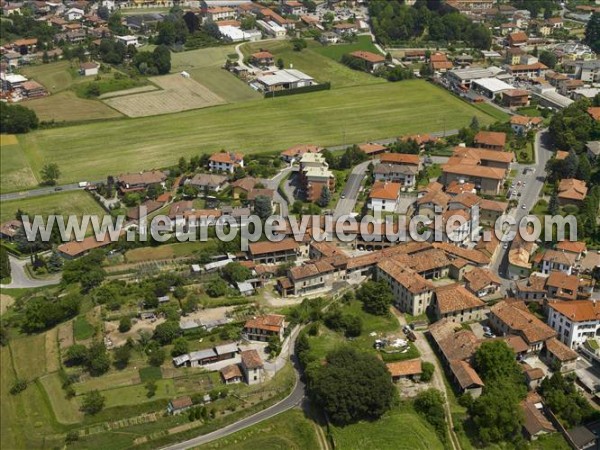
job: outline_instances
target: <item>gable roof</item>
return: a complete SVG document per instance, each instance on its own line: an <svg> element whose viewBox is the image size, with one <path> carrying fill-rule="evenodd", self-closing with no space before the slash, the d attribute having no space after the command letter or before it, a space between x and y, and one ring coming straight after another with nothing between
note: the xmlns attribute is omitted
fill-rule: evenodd
<svg viewBox="0 0 600 450"><path fill-rule="evenodd" d="M242 374L240 369L238 365L236 364L233 364L226 366L221 369L220 372L224 380L229 380L237 378L242 378Z"/></svg>
<svg viewBox="0 0 600 450"><path fill-rule="evenodd" d="M506 143L506 133L502 132L480 131L475 135L474 141L476 144L494 146L499 146L504 147Z"/></svg>
<svg viewBox="0 0 600 450"><path fill-rule="evenodd" d="M556 357L555 358L562 362L570 361L574 360L578 358L579 354L567 346L556 338L552 338L545 342L546 350Z"/></svg>
<svg viewBox="0 0 600 450"><path fill-rule="evenodd" d="M432 283L424 278L413 270L398 262L393 259L384 259L377 264L378 268L387 274L407 290L413 294L417 294L425 291L432 290L434 287Z"/></svg>
<svg viewBox="0 0 600 450"><path fill-rule="evenodd" d="M490 310L491 314L496 317L502 322L507 325L510 330L521 335L529 345L552 338L556 335L555 331L535 316L529 312L522 302L508 302L503 300L494 305Z"/></svg>
<svg viewBox="0 0 600 450"><path fill-rule="evenodd" d="M268 314L261 316L255 317L246 321L244 328L249 328L260 329L273 332L279 332L284 325L285 316L277 314Z"/></svg>
<svg viewBox="0 0 600 450"><path fill-rule="evenodd" d="M586 251L587 247L585 242L577 241L572 241L564 240L557 243L556 248L558 250L579 254Z"/></svg>
<svg viewBox="0 0 600 450"><path fill-rule="evenodd" d="M249 244L249 250L250 254L255 256L264 254L295 250L299 247L297 243L294 239L286 238L278 242L263 241Z"/></svg>
<svg viewBox="0 0 600 450"><path fill-rule="evenodd" d="M391 153L385 153L377 156L381 163L403 164L412 165L420 165L420 159L418 155L413 154Z"/></svg>
<svg viewBox="0 0 600 450"><path fill-rule="evenodd" d="M435 292L437 308L439 309L440 314L446 314L452 312L483 307L485 303L468 291L464 286L457 284L452 284L442 287L438 287Z"/></svg>
<svg viewBox="0 0 600 450"><path fill-rule="evenodd" d="M422 370L421 360L422 359L418 358L409 360L387 363L386 366L392 377L396 377L416 375L421 374Z"/></svg>
<svg viewBox="0 0 600 450"><path fill-rule="evenodd" d="M492 284L496 285L500 285L501 281L499 277L489 269L485 268L475 267L469 271L464 273L464 278L468 283L468 287L472 290L476 292Z"/></svg>
<svg viewBox="0 0 600 450"><path fill-rule="evenodd" d="M263 362L256 349L251 350L246 350L241 352L241 361L242 365L248 369L255 369L263 367Z"/></svg>
<svg viewBox="0 0 600 450"><path fill-rule="evenodd" d="M374 183L371 191L369 197L370 198L390 200L395 200L397 199L401 189L401 183L379 181Z"/></svg>
<svg viewBox="0 0 600 450"><path fill-rule="evenodd" d="M450 361L450 367L453 373L462 389L467 389L474 386L484 386L483 382L477 373L470 364L465 361L460 360L456 361Z"/></svg>
<svg viewBox="0 0 600 450"><path fill-rule="evenodd" d="M589 300L577 300L573 301L549 301L548 306L561 314L573 322L597 321L600 320L600 302L597 302Z"/></svg>
<svg viewBox="0 0 600 450"><path fill-rule="evenodd" d="M560 180L558 188L558 197L560 198L576 200L582 200L586 197L588 189L585 182L577 179L572 178L570 179L564 179Z"/></svg>
<svg viewBox="0 0 600 450"><path fill-rule="evenodd" d="M365 51L355 51L350 53L350 55L356 58L372 63L380 63L385 62L385 57L371 52Z"/></svg>
<svg viewBox="0 0 600 450"><path fill-rule="evenodd" d="M212 155L209 159L209 161L217 163L230 164L237 164L243 160L245 156L241 153L229 152L219 152Z"/></svg>

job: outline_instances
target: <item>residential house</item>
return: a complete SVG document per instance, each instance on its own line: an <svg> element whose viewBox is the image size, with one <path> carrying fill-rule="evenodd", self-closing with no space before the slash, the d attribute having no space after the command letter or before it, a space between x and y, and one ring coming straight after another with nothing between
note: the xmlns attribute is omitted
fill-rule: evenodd
<svg viewBox="0 0 600 450"><path fill-rule="evenodd" d="M183 396L170 401L167 407L167 412L172 415L176 415L181 413L193 407L194 405L191 399L191 397L187 396Z"/></svg>
<svg viewBox="0 0 600 450"><path fill-rule="evenodd" d="M355 51L350 53L350 57L351 56L364 62L366 66L367 71L373 72L384 66L386 61L384 56L370 52L366 51Z"/></svg>
<svg viewBox="0 0 600 450"><path fill-rule="evenodd" d="M548 323L558 334L558 339L570 348L576 349L580 347L588 340L596 337L600 329L600 303L592 300L575 300L573 301L549 301L547 305L548 309Z"/></svg>
<svg viewBox="0 0 600 450"><path fill-rule="evenodd" d="M210 7L205 10L205 17L210 21L214 22L222 20L235 19L237 15L236 10L230 7L226 6L217 6L213 7Z"/></svg>
<svg viewBox="0 0 600 450"><path fill-rule="evenodd" d="M589 115L596 121L600 121L600 107L589 107L588 110L587 109Z"/></svg>
<svg viewBox="0 0 600 450"><path fill-rule="evenodd" d="M572 274L576 265L576 256L572 253L558 250L546 249L545 251L537 255L534 261L539 267L541 273L546 274L546 275L553 271L560 271L570 275Z"/></svg>
<svg viewBox="0 0 600 450"><path fill-rule="evenodd" d="M249 244L248 255L251 260L257 263L271 263L271 264L284 261L288 261L296 259L299 249L299 244L293 239L287 238L277 242L268 242L270 241L257 242Z"/></svg>
<svg viewBox="0 0 600 450"><path fill-rule="evenodd" d="M552 271L546 279L545 287L549 297L552 298L564 300L574 300L578 297L580 286L580 281L578 276L574 275L569 275L560 271Z"/></svg>
<svg viewBox="0 0 600 450"><path fill-rule="evenodd" d="M578 67L577 75L580 80L587 83L595 83L600 81L600 60L593 60L591 61L583 61Z"/></svg>
<svg viewBox="0 0 600 450"><path fill-rule="evenodd" d="M525 64L511 65L507 67L508 73L514 77L521 78L531 78L529 79L539 78L543 77L548 69L548 67L542 63L537 63L531 64Z"/></svg>
<svg viewBox="0 0 600 450"><path fill-rule="evenodd" d="M259 180L255 178L251 177L244 177L231 183L232 190L232 194L234 199L238 199L242 196L247 196L254 188L259 182Z"/></svg>
<svg viewBox="0 0 600 450"><path fill-rule="evenodd" d="M525 116L515 115L511 117L510 122L511 127L514 132L519 135L526 135L530 131L534 129L539 126L543 122L543 118L539 117L531 117Z"/></svg>
<svg viewBox="0 0 600 450"><path fill-rule="evenodd" d="M420 170L421 166L421 162L419 156L415 154L389 153L379 154L378 158L379 162L385 164L396 164L413 166Z"/></svg>
<svg viewBox="0 0 600 450"><path fill-rule="evenodd" d="M241 366L246 382L250 385L257 384L263 382L265 377L264 372L264 364L256 349L241 351Z"/></svg>
<svg viewBox="0 0 600 450"><path fill-rule="evenodd" d="M247 195L247 201L254 207L257 197L265 197L270 201L271 210L275 209L275 204L274 199L275 191L272 189L254 189Z"/></svg>
<svg viewBox="0 0 600 450"><path fill-rule="evenodd" d="M381 163L376 165L373 171L374 178L376 182L391 182L398 183L407 188L414 188L416 185L416 181L418 173L418 167L413 165L387 164Z"/></svg>
<svg viewBox="0 0 600 450"><path fill-rule="evenodd" d="M465 272L464 279L466 282L465 286L468 290L479 298L491 296L498 294L502 284L498 276L489 269L485 268L475 267L472 269Z"/></svg>
<svg viewBox="0 0 600 450"><path fill-rule="evenodd" d="M434 285L412 269L393 259L384 259L377 264L376 278L379 280L384 280L389 284L394 297L394 305L401 311L416 316L423 314L430 305L433 297Z"/></svg>
<svg viewBox="0 0 600 450"><path fill-rule="evenodd" d="M398 202L402 185L400 183L381 181L376 181L373 185L369 197L367 207L373 211L390 212L395 212L398 206Z"/></svg>
<svg viewBox="0 0 600 450"><path fill-rule="evenodd" d="M123 195L130 192L137 192L145 190L149 187L159 185L165 182L167 178L166 174L163 171L154 171L135 173L122 174L117 177L117 182L119 186L119 189Z"/></svg>
<svg viewBox="0 0 600 450"><path fill-rule="evenodd" d="M510 34L509 35L507 39L508 45L511 47L522 47L528 44L529 39L526 33L522 31L518 31Z"/></svg>
<svg viewBox="0 0 600 450"><path fill-rule="evenodd" d="M586 151L587 155L591 162L592 161L596 161L600 156L600 141L591 141L586 144Z"/></svg>
<svg viewBox="0 0 600 450"><path fill-rule="evenodd" d="M497 201L485 199L481 199L479 203L479 220L481 224L491 226L493 227L498 219L505 214L508 208L508 203L504 202Z"/></svg>
<svg viewBox="0 0 600 450"><path fill-rule="evenodd" d="M301 144L292 147L281 152L280 155L283 160L289 163L299 159L306 153L319 153L324 149L316 145L306 144Z"/></svg>
<svg viewBox="0 0 600 450"><path fill-rule="evenodd" d="M544 299L547 295L546 283L547 277L537 273L532 273L529 277L518 280L515 284L515 294L517 298L528 302L535 301L539 302Z"/></svg>
<svg viewBox="0 0 600 450"><path fill-rule="evenodd" d="M8 221L1 224L0 227L0 238L7 241L12 242L21 229L24 223L17 219L13 219Z"/></svg>
<svg viewBox="0 0 600 450"><path fill-rule="evenodd" d="M85 11L81 9L77 8L70 8L70 9L66 11L65 16L67 20L71 22L73 21L77 21L83 18L85 14Z"/></svg>
<svg viewBox="0 0 600 450"><path fill-rule="evenodd" d="M272 53L268 51L262 51L254 53L250 56L250 63L256 66L262 67L274 65L274 57Z"/></svg>
<svg viewBox="0 0 600 450"><path fill-rule="evenodd" d="M581 204L586 197L588 189L585 181L572 178L568 179L561 179L558 186L558 198L559 204L564 205L576 203L577 204Z"/></svg>
<svg viewBox="0 0 600 450"><path fill-rule="evenodd" d="M529 349L528 352L538 352L542 349L544 342L556 336L556 332L530 312L523 302L502 300L490 308L489 321L492 329L500 336L511 335L509 334L520 336L527 344Z"/></svg>
<svg viewBox="0 0 600 450"><path fill-rule="evenodd" d="M239 383L243 381L244 377L240 368L238 364L232 364L221 368L220 373L223 381L226 385L231 384L235 384Z"/></svg>
<svg viewBox="0 0 600 450"><path fill-rule="evenodd" d="M437 320L445 318L453 322L460 323L469 321L482 320L484 316L485 303L470 292L464 286L457 284L452 284L436 288L432 306Z"/></svg>
<svg viewBox="0 0 600 450"><path fill-rule="evenodd" d="M524 400L521 401L519 405L521 409L523 418L523 424L522 426L524 435L530 440L535 440L544 435L557 432L551 421L546 417L542 400L538 393L533 392L529 392ZM525 373L529 380L528 374L534 374L539 378L540 369L533 369Z"/></svg>
<svg viewBox="0 0 600 450"><path fill-rule="evenodd" d="M542 357L550 367L560 367L560 372L565 373L574 371L577 367L577 361L579 357L578 353L556 338L552 338L545 342L545 345L541 355Z"/></svg>
<svg viewBox="0 0 600 450"><path fill-rule="evenodd" d="M37 82L33 80L28 80L21 85L21 91L23 96L27 98L36 98L46 96L47 92L44 86Z"/></svg>
<svg viewBox="0 0 600 450"><path fill-rule="evenodd" d="M441 53L431 54L429 64L432 71L440 73L444 73L449 70L453 68L453 62L449 61L446 55Z"/></svg>
<svg viewBox="0 0 600 450"><path fill-rule="evenodd" d="M587 251L587 247L585 242L577 241L562 240L555 245L556 250L574 254L576 261L581 260Z"/></svg>
<svg viewBox="0 0 600 450"><path fill-rule="evenodd" d="M318 259L300 266L292 267L288 272L288 276L293 288L289 293L296 295L301 295L322 289L331 287L334 280L340 279L340 272L346 268L347 258L341 255L328 258Z"/></svg>
<svg viewBox="0 0 600 450"><path fill-rule="evenodd" d="M195 187L201 192L220 192L228 180L226 176L217 174L211 174L199 173L194 175L194 177L189 180L189 184Z"/></svg>
<svg viewBox="0 0 600 450"><path fill-rule="evenodd" d="M483 148L498 151L503 151L505 147L506 143L506 133L501 132L483 131L479 131L476 135L474 139L475 146L479 148Z"/></svg>
<svg viewBox="0 0 600 450"><path fill-rule="evenodd" d="M80 75L85 76L94 76L98 75L98 73L100 65L94 62L88 62L84 63L80 63Z"/></svg>
<svg viewBox="0 0 600 450"><path fill-rule="evenodd" d="M530 104L529 95L529 91L522 89L513 89L502 92L502 102L504 106L511 108L515 108L528 106Z"/></svg>
<svg viewBox="0 0 600 450"><path fill-rule="evenodd" d="M302 2L293 0L287 0L283 2L281 7L284 14L291 15L299 16L305 14L307 11L305 6Z"/></svg>
<svg viewBox="0 0 600 450"><path fill-rule="evenodd" d="M306 198L309 201L315 201L319 199L322 191L326 185L332 193L335 189L335 176L330 170L324 156L320 153L304 153L300 159L299 176L299 181Z"/></svg>
<svg viewBox="0 0 600 450"><path fill-rule="evenodd" d="M482 193L487 194L497 195L500 191L510 165L514 158L513 153L490 150L456 147L453 155L442 167L442 183L447 186L454 181L459 182L472 182Z"/></svg>
<svg viewBox="0 0 600 450"><path fill-rule="evenodd" d="M244 167L244 156L242 153L228 152L220 152L212 155L209 159L208 169L212 171L233 173L237 167Z"/></svg>
<svg viewBox="0 0 600 450"><path fill-rule="evenodd" d="M104 240L98 240L93 235L85 238L81 241L74 240L66 243L60 244L57 248L58 253L66 259L72 259L83 256L95 249L107 246L113 243L110 238L110 234L106 232Z"/></svg>
<svg viewBox="0 0 600 450"><path fill-rule="evenodd" d="M382 153L384 153L389 149L384 145L376 143L366 143L358 146L359 150L360 150L367 155L371 156L378 155Z"/></svg>
<svg viewBox="0 0 600 450"><path fill-rule="evenodd" d="M390 373L392 381L396 382L401 379L405 378L409 378L417 381L422 373L422 363L420 358L415 359L386 363L386 368Z"/></svg>
<svg viewBox="0 0 600 450"><path fill-rule="evenodd" d="M529 276L532 266L530 258L535 248L535 243L522 239L521 234L518 232L510 247L508 259L509 266L508 267L508 276L513 279L517 278L518 279Z"/></svg>

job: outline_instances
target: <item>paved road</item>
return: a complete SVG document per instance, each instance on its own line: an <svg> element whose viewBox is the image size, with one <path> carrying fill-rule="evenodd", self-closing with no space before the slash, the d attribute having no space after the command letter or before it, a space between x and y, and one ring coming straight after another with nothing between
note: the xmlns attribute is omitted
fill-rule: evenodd
<svg viewBox="0 0 600 450"><path fill-rule="evenodd" d="M69 191L82 190L82 188L76 183L57 186L52 186L39 188L26 191L17 192L4 194L0 195L0 201L14 200L19 199L47 195L62 192Z"/></svg>
<svg viewBox="0 0 600 450"><path fill-rule="evenodd" d="M58 284L61 278L59 274L51 278L42 280L33 279L29 277L25 270L25 266L29 260L27 259L21 260L9 255L9 259L11 268L11 283L7 284L1 284L0 288L34 288Z"/></svg>
<svg viewBox="0 0 600 450"><path fill-rule="evenodd" d="M360 187L362 182L366 175L367 169L372 160L368 160L354 167L348 177L348 179L339 199L334 212L334 220L344 215L348 215L352 213L357 200Z"/></svg>
<svg viewBox="0 0 600 450"><path fill-rule="evenodd" d="M279 185L284 177L293 169L292 166L288 166L279 172L277 175L270 179L265 179L261 180L265 186L266 189L271 189L275 191L274 197L274 201L280 205L280 215L284 217L288 217L289 206L287 201L279 194L278 189Z"/></svg>
<svg viewBox="0 0 600 450"><path fill-rule="evenodd" d="M526 184L518 189L521 193L517 209L513 211L513 215L516 219L517 225L521 219L527 215L539 199L539 195L542 189L546 174L545 168L548 160L552 157L553 151L549 134L547 129L539 132L536 137L534 148L536 156L536 163L533 165L516 165L518 172L514 180L515 186L519 181ZM509 280L507 272L508 264L508 249L500 246L499 253L491 266L492 270L497 273L505 280ZM524 168L535 169L524 175L523 172ZM508 281L504 281L503 285L508 286ZM515 226L512 230L517 230ZM525 209L521 208L524 204Z"/></svg>

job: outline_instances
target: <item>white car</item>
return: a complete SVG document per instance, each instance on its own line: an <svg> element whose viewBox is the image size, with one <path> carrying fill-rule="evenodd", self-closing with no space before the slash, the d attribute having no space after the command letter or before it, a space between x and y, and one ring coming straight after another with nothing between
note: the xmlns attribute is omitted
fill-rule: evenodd
<svg viewBox="0 0 600 450"><path fill-rule="evenodd" d="M524 204L520 207L525 210L526 208L526 204L525 206Z"/></svg>

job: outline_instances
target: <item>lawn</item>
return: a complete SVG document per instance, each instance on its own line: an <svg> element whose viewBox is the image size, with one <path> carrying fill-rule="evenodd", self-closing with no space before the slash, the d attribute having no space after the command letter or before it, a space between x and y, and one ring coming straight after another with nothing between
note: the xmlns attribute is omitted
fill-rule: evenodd
<svg viewBox="0 0 600 450"><path fill-rule="evenodd" d="M407 406L402 406L402 409L394 409L375 422L361 422L341 428L333 426L331 428L332 435L335 442L335 448L342 450L346 449L361 450L379 449L402 450L400 449L413 450L420 449L427 450L444 449L443 445L430 425Z"/></svg>
<svg viewBox="0 0 600 450"><path fill-rule="evenodd" d="M256 100L163 116L85 124L37 131L21 137L21 147L36 174L46 162L57 162L62 172L60 183L104 178L108 175L154 168L175 164L179 157L230 149L246 152L260 152L277 151L301 142L309 142L324 146L336 145L344 141L356 143L402 135L457 128L467 125L475 115L483 126L495 120L441 89L420 79L396 83L380 83L266 100ZM5 169L3 163L0 175L4 177ZM11 171L26 169L12 166Z"/></svg>
<svg viewBox="0 0 600 450"><path fill-rule="evenodd" d="M333 89L359 85L386 84L385 80L360 71L353 70L339 63L334 57L337 53L333 52L333 47L325 47L314 41L307 41L308 48L300 52L294 51L289 41L272 41L264 42L249 43L241 47L242 52L247 56L261 49L266 49L273 53L276 59L282 58L286 67L292 64L294 68L302 71L313 77L320 82L330 81ZM352 51L349 46L340 46ZM354 44L359 46L362 44Z"/></svg>
<svg viewBox="0 0 600 450"><path fill-rule="evenodd" d="M65 424L72 424L80 422L83 418L83 413L79 410L80 406L76 399L76 398L67 399L58 373L54 373L45 376L40 379L40 381L49 399L58 422Z"/></svg>
<svg viewBox="0 0 600 450"><path fill-rule="evenodd" d="M119 387L102 391L102 395L106 398L106 408L116 407L114 406L135 405L147 402L154 401L158 399L169 399L175 396L176 392L174 387L173 380L158 380L156 382L157 388L155 396L151 397L152 398L147 397L147 390L144 384L133 385L131 386Z"/></svg>
<svg viewBox="0 0 600 450"><path fill-rule="evenodd" d="M370 36L366 35L357 36L357 41L352 43L342 44L324 46L314 48L314 51L322 55L333 59L337 61L340 61L343 55L352 52L362 50L377 54L380 54L379 50L374 45Z"/></svg>
<svg viewBox="0 0 600 450"><path fill-rule="evenodd" d="M27 161L25 155L20 148L18 138L13 135L3 135L0 147L0 156L2 176L0 178L0 192L16 191L36 185L38 181Z"/></svg>
<svg viewBox="0 0 600 450"><path fill-rule="evenodd" d="M261 449L265 450L286 449L314 449L319 448L319 444L312 421L306 418L302 411L295 409L283 413L261 423L213 442L200 446L199 449L219 449L226 448L230 450L247 450Z"/></svg>
<svg viewBox="0 0 600 450"><path fill-rule="evenodd" d="M534 143L532 142L527 142L524 148L520 150L515 151L518 163L523 164L534 164L535 160Z"/></svg>
<svg viewBox="0 0 600 450"><path fill-rule="evenodd" d="M35 111L41 121L71 122L75 121L109 119L123 117L121 113L117 111L100 101L81 98L76 95L74 91L65 91L56 94L41 98L22 102L22 105L27 107Z"/></svg>
<svg viewBox="0 0 600 450"><path fill-rule="evenodd" d="M94 327L90 324L84 316L78 316L73 323L73 336L77 341L81 341L89 339L94 336L96 331Z"/></svg>
<svg viewBox="0 0 600 450"><path fill-rule="evenodd" d="M70 192L58 193L45 196L27 198L2 202L0 214L0 222L4 222L15 217L18 208L31 215L39 214L45 217L50 214L59 213L65 216L73 215L80 216L84 214L97 215L101 216L106 213L88 193L81 191L74 191Z"/></svg>
<svg viewBox="0 0 600 450"><path fill-rule="evenodd" d="M21 70L24 76L33 79L41 84L52 94L65 90L71 87L75 82L80 80L76 78L75 72L77 67L68 61L64 60L62 61L46 64L26 66Z"/></svg>
<svg viewBox="0 0 600 450"><path fill-rule="evenodd" d="M128 263L132 263L157 260L169 259L192 256L202 248L210 244L202 242L187 242L183 243L169 244L156 247L143 247L127 251L125 257ZM211 248L213 245L211 242Z"/></svg>
<svg viewBox="0 0 600 450"><path fill-rule="evenodd" d="M496 121L505 122L509 120L510 116L506 113L490 104L486 103L473 103L474 107L494 118Z"/></svg>

